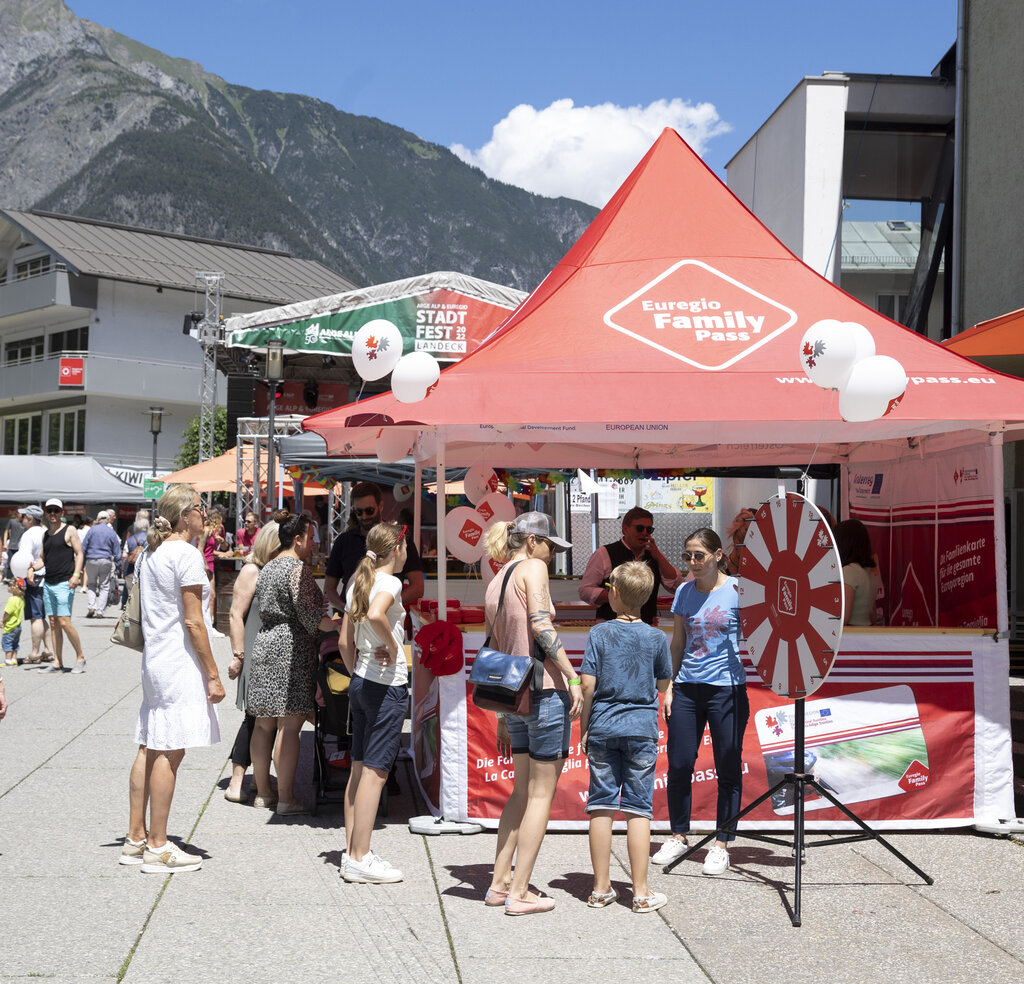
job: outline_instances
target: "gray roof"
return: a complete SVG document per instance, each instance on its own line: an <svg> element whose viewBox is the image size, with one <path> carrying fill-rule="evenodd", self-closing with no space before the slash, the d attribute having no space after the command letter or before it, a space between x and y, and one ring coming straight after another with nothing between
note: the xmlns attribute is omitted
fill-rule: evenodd
<svg viewBox="0 0 1024 984"><path fill-rule="evenodd" d="M37 211L24 212L0 209L0 216L52 252L73 273L179 289L194 290L196 272L223 272L221 289L224 296L274 303L302 300L353 289L357 285L315 261L297 259L288 253Z"/></svg>
<svg viewBox="0 0 1024 984"><path fill-rule="evenodd" d="M854 221L842 222L842 250L841 263L843 271L912 271L916 264L920 247L921 227L919 222L896 220L884 221Z"/></svg>

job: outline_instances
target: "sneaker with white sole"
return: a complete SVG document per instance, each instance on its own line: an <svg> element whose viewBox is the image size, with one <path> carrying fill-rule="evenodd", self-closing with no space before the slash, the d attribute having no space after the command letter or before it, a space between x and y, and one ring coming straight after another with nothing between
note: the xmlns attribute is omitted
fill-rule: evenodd
<svg viewBox="0 0 1024 984"><path fill-rule="evenodd" d="M707 875L718 875L727 871L730 865L728 852L717 845L708 850L703 867L703 873Z"/></svg>
<svg viewBox="0 0 1024 984"><path fill-rule="evenodd" d="M395 883L403 880L403 873L398 869L394 868L384 860L371 851L366 853L360 862L346 856L342 869L342 877L346 882L377 884Z"/></svg>
<svg viewBox="0 0 1024 984"><path fill-rule="evenodd" d="M689 848L688 842L675 837L670 837L654 855L651 859L651 863L659 865L666 865L680 858Z"/></svg>
<svg viewBox="0 0 1024 984"><path fill-rule="evenodd" d="M180 848L168 842L164 847L154 850L147 845L144 849L143 862L141 868L142 873L168 873L194 871L201 868L203 859L200 855L189 854Z"/></svg>
<svg viewBox="0 0 1024 984"><path fill-rule="evenodd" d="M119 864L124 865L141 865L144 859L143 857L146 844L145 838L137 843L126 836L119 860Z"/></svg>

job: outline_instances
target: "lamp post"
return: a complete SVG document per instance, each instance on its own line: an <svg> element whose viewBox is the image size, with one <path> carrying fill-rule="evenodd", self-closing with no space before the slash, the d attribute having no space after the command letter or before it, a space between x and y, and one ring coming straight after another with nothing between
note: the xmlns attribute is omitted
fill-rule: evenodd
<svg viewBox="0 0 1024 984"><path fill-rule="evenodd" d="M268 515L276 505L276 468L274 438L275 434L275 417L277 385L284 377L284 339L272 339L267 342L266 375L269 391L268 414L268 454L267 501L269 506Z"/></svg>
<svg viewBox="0 0 1024 984"><path fill-rule="evenodd" d="M163 416L171 416L170 412L164 410L164 408L159 406L150 406L147 411L143 411L144 414L148 414L150 418L150 431L153 437L152 462L152 477L156 479L157 469L157 453L158 437L162 430L162 420Z"/></svg>

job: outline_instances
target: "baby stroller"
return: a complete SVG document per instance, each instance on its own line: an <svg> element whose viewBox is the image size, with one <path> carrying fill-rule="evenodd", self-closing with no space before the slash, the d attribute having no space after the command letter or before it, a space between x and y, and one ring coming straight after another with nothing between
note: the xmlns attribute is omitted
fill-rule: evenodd
<svg viewBox="0 0 1024 984"><path fill-rule="evenodd" d="M339 797L331 794L343 794L348 777L350 739L348 721L348 687L350 678L338 651L338 633L328 633L321 638L320 660L317 670L317 699L315 703L313 781L315 794L313 808L314 814L320 805L337 801Z"/></svg>
<svg viewBox="0 0 1024 984"><path fill-rule="evenodd" d="M325 633L321 640L319 665L317 669L318 694L315 704L313 782L315 794L312 811L315 816L319 805L340 801L348 781L350 764L349 751L351 746L348 689L351 678L338 650L338 633ZM381 792L378 815L387 816L389 793L386 786Z"/></svg>

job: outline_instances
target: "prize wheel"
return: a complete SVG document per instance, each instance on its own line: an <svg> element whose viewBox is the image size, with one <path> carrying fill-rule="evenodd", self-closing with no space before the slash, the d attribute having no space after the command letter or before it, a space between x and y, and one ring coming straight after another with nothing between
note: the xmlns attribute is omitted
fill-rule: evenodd
<svg viewBox="0 0 1024 984"><path fill-rule="evenodd" d="M746 533L740 566L739 597L741 626L751 660L765 684L778 694L800 699L820 688L833 664L841 640L845 598L840 558L830 528L818 508L802 495L787 492L784 497L775 495L760 507Z"/></svg>

